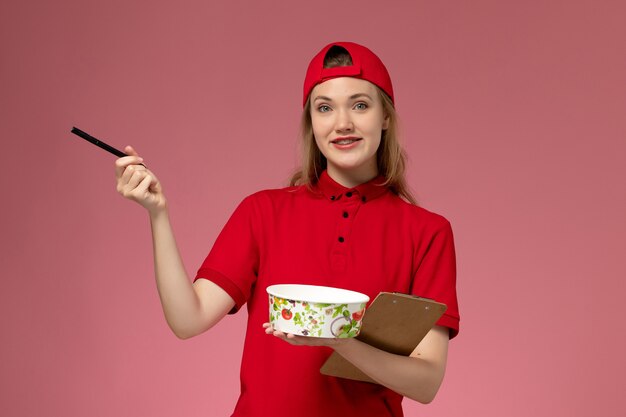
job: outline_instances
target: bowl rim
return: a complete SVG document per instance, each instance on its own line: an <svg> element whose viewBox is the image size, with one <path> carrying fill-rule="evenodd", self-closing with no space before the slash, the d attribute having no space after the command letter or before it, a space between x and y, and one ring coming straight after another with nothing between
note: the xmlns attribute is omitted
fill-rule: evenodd
<svg viewBox="0 0 626 417"><path fill-rule="evenodd" d="M275 284L267 287L266 292L270 295L289 300L314 303L333 304L357 304L369 302L370 297L365 294L355 291L334 287L317 285L301 284ZM332 300L314 295L316 294L307 295L300 297L294 297L290 295L286 295L284 291L291 288L297 288L307 290L307 289L312 290L327 289L338 293L337 298L341 297L341 292L345 295L354 298L350 301Z"/></svg>

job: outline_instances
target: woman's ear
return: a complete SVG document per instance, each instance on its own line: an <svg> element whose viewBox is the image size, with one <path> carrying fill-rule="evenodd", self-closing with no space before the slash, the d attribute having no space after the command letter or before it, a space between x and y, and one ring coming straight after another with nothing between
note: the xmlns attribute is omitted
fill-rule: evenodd
<svg viewBox="0 0 626 417"><path fill-rule="evenodd" d="M389 128L390 116L388 115L384 115L384 119L382 127L382 130L387 130Z"/></svg>

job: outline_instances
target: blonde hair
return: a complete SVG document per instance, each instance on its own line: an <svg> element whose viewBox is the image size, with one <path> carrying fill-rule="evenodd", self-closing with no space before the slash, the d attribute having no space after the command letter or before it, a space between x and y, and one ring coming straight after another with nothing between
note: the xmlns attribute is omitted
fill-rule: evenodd
<svg viewBox="0 0 626 417"><path fill-rule="evenodd" d="M381 142L377 152L377 163L379 175L386 177L385 185L394 193L412 204L417 205L416 199L412 194L406 182L405 173L407 162L406 153L400 144L397 136L398 132L398 118L393 103L387 94L377 87L376 88L383 107L383 114L389 118L388 128L381 132ZM320 174L327 168L327 160L318 148L314 137L311 116L310 96L306 102L302 113L300 125L301 147L301 165L291 177L290 186L304 185L310 188L318 182ZM334 56L332 47L324 63L325 68L340 66L352 65L351 59L346 50L337 46Z"/></svg>

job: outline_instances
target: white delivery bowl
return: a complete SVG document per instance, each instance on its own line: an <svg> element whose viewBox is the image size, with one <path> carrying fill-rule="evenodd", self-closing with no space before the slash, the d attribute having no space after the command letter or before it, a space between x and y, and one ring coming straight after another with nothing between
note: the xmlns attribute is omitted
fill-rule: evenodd
<svg viewBox="0 0 626 417"><path fill-rule="evenodd" d="M293 284L269 285L266 290L269 296L269 304L270 322L276 330L297 335L312 337L337 338L346 338L358 336L362 320L369 297L364 294L343 289L321 286Z"/></svg>

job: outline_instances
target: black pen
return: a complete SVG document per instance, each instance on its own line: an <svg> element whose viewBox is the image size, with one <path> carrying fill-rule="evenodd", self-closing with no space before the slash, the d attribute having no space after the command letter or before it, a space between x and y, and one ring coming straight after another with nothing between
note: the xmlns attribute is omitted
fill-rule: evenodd
<svg viewBox="0 0 626 417"><path fill-rule="evenodd" d="M129 155L111 146L100 140L77 128L74 126L70 132L74 134L103 149L119 157L129 156ZM143 163L139 165L145 166Z"/></svg>

